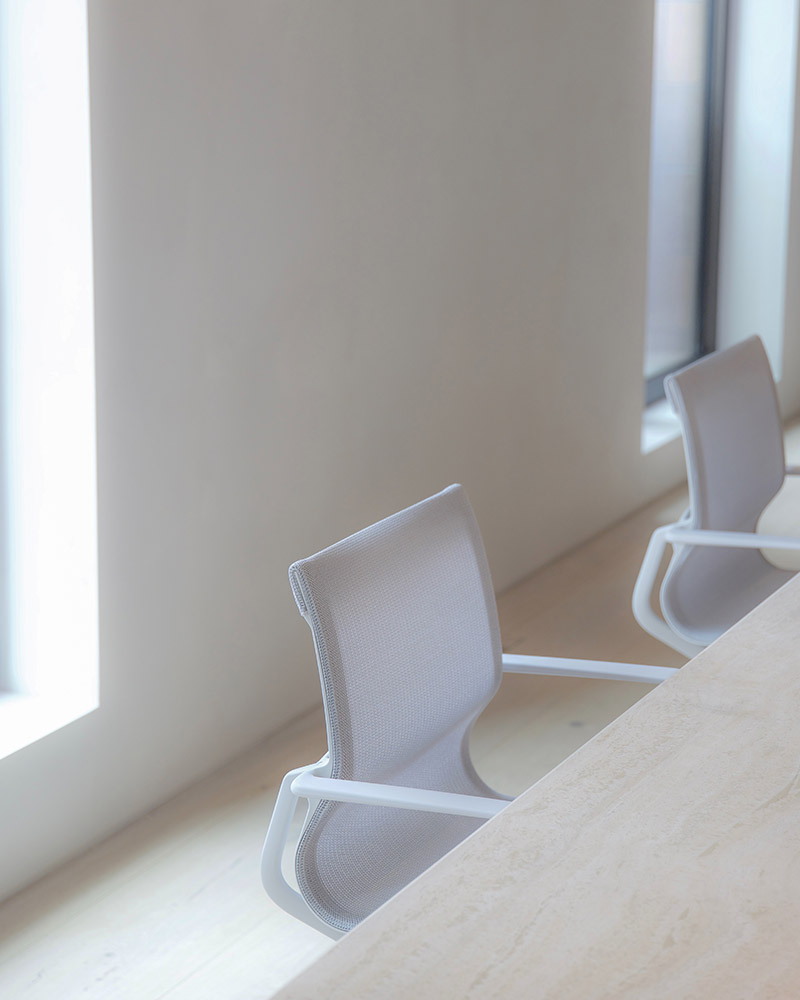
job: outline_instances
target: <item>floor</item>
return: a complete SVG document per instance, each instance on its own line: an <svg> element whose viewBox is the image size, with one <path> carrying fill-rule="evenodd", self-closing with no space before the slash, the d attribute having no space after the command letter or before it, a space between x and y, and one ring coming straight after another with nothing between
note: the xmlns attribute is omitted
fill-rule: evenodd
<svg viewBox="0 0 800 1000"><path fill-rule="evenodd" d="M326 938L278 910L261 890L258 878L259 853L279 781L290 768L316 759L326 749L321 711L303 717L261 745L0 907L0 996L22 1000L112 999L117 1000L263 1000L333 944ZM680 488L533 575L499 597L504 648L508 651L621 660L679 666L683 658L641 632L630 613L630 595L646 541L654 527L674 519L686 505L685 491ZM509 676L475 728L472 747L477 769L490 784L513 795L531 784L651 689L639 684Z"/></svg>

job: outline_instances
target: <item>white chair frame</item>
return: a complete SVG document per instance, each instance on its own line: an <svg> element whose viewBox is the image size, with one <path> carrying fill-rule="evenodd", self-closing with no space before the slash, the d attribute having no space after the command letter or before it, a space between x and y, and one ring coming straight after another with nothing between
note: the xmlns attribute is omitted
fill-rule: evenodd
<svg viewBox="0 0 800 1000"><path fill-rule="evenodd" d="M319 918L308 905L303 897L284 877L281 866L294 816L301 799L308 801L306 819L320 800L327 800L490 819L505 807L508 802L501 799L330 778L330 765L327 753L319 762L289 771L280 787L262 852L261 863L262 883L269 896L288 913L334 939L342 937L344 933ZM676 668L618 662L503 654L502 665L504 673L633 681L658 685L677 672Z"/></svg>
<svg viewBox="0 0 800 1000"><path fill-rule="evenodd" d="M741 532L691 528L687 526L689 515L688 510L679 521L656 529L651 538L634 587L632 602L633 613L640 626L655 638L689 658L698 654L704 647L689 641L676 634L662 617L653 610L651 600L665 549L668 544L676 548L683 545L769 550L800 551L800 537L766 535L756 532ZM789 465L785 469L787 477L800 475L800 466Z"/></svg>

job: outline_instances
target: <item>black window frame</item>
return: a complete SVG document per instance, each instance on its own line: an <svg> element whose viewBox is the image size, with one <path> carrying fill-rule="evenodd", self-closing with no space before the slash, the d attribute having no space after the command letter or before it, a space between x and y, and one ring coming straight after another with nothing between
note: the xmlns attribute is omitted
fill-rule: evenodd
<svg viewBox="0 0 800 1000"><path fill-rule="evenodd" d="M698 286L699 290L696 329L697 334L693 353L677 364L646 379L644 389L646 406L665 397L664 383L665 376L716 350L716 336L721 200L721 186L728 28L728 0L709 0L709 16L705 92L705 136L703 153L701 207L701 227L698 266Z"/></svg>

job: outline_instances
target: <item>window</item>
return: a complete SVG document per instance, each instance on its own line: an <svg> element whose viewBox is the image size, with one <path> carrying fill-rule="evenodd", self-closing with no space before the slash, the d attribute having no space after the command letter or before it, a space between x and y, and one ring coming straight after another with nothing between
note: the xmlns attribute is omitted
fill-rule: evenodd
<svg viewBox="0 0 800 1000"><path fill-rule="evenodd" d="M656 0L654 36L646 331L644 368L646 404L663 397L663 376L713 350L715 337L722 130L727 14L725 0Z"/></svg>
<svg viewBox="0 0 800 1000"><path fill-rule="evenodd" d="M3 638L0 668L0 758L90 711L97 705L97 576L93 305L86 0L8 0L0 5L0 283L2 474Z"/></svg>

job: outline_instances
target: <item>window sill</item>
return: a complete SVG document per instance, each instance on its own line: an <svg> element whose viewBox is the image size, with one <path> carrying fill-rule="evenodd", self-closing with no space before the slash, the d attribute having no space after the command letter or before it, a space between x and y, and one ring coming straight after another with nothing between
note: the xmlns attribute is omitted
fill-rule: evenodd
<svg viewBox="0 0 800 1000"><path fill-rule="evenodd" d="M641 435L641 454L647 454L680 437L680 425L678 419L665 398L646 407L643 413Z"/></svg>
<svg viewBox="0 0 800 1000"><path fill-rule="evenodd" d="M95 710L98 706L98 698L50 699L41 697L4 692L0 692L0 760Z"/></svg>

